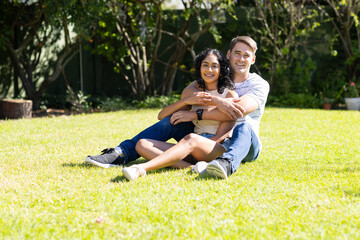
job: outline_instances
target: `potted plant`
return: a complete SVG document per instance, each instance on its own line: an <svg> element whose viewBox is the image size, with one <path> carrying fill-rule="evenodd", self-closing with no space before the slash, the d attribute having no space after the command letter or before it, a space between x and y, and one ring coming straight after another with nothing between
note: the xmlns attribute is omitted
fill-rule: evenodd
<svg viewBox="0 0 360 240"><path fill-rule="evenodd" d="M352 81L348 84L344 86L345 96L345 103L348 110L360 110L360 101L359 90L357 86L354 81Z"/></svg>
<svg viewBox="0 0 360 240"><path fill-rule="evenodd" d="M328 110L330 110L332 107L332 103L333 105L334 100L333 98L325 97L324 96L322 103L323 101L323 109Z"/></svg>

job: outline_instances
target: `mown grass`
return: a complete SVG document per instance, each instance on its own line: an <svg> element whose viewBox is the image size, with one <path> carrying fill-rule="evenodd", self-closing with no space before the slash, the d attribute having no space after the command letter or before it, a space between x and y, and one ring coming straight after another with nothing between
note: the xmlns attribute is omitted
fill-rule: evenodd
<svg viewBox="0 0 360 240"><path fill-rule="evenodd" d="M84 158L89 154L98 154L101 149L115 146L122 140L129 138L156 121L157 110L134 110L61 117L0 121L0 239L360 239L360 112L287 109L267 108L261 124L262 153L257 161L242 165L238 171L226 181L212 178L200 177L185 170L166 169L153 172L135 182L127 182L123 177L119 168L111 169L102 169L84 164Z"/></svg>

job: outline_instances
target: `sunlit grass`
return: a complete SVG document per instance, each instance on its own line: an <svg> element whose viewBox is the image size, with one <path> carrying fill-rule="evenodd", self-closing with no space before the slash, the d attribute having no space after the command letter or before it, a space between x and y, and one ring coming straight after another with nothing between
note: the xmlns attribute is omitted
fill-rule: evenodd
<svg viewBox="0 0 360 240"><path fill-rule="evenodd" d="M87 154L98 154L103 148L116 146L122 140L129 138L156 121L157 110L123 111L52 118L25 119L0 122L0 239L193 239L360 239L360 112L287 109L267 108L261 124L262 153L257 161L242 165L240 169L226 181L210 178L200 177L185 170L166 169L153 172L135 182L127 182L123 177L119 168L102 169L83 164Z"/></svg>

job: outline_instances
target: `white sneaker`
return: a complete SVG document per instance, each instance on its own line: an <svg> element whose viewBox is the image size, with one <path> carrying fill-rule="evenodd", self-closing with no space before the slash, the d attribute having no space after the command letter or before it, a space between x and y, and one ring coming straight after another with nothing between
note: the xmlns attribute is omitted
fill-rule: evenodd
<svg viewBox="0 0 360 240"><path fill-rule="evenodd" d="M124 168L122 170L124 176L127 180L131 181L135 180L140 177L146 175L146 171L142 168L138 166L134 165L133 166Z"/></svg>
<svg viewBox="0 0 360 240"><path fill-rule="evenodd" d="M206 168L208 164L208 162L202 161L198 162L197 162L195 166L192 169L193 172L200 174L202 174L206 172Z"/></svg>

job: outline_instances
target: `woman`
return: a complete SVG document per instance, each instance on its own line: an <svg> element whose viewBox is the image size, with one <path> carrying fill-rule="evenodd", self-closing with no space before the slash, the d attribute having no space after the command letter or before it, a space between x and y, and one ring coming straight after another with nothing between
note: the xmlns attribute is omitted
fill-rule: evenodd
<svg viewBox="0 0 360 240"><path fill-rule="evenodd" d="M197 162L204 161L209 162L226 151L226 146L228 142L226 139L233 127L234 121L223 122L208 120L201 120L202 112L203 108L212 108L215 106L208 106L207 102L212 99L219 97L233 98L238 96L233 90L229 90L233 88L233 83L230 77L230 72L227 59L216 49L207 49L200 53L195 60L195 73L197 84L205 91L195 95L183 96L181 100L164 108L159 114L158 118L161 119L170 115L177 111L187 109L192 105L191 109L197 116L198 120L194 121L195 128L193 133L186 136L180 141L176 145L159 141L147 139L142 139L137 143L136 148L137 152L143 157L151 161L125 168L121 171L128 180L134 180L143 175L148 171L165 167L170 166L181 168L190 167L191 163L182 160L190 154ZM176 119L172 121L176 122Z"/></svg>

